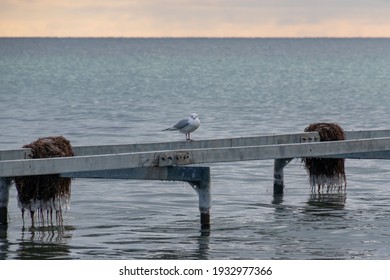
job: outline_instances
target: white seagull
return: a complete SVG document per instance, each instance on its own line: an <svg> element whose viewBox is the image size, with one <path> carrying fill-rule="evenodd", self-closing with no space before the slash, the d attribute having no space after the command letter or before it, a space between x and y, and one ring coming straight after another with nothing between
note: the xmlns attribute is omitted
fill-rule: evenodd
<svg viewBox="0 0 390 280"><path fill-rule="evenodd" d="M190 135L190 133L196 130L200 125L200 121L196 113L192 113L187 119L183 119L179 121L174 125L172 127L162 130L163 131L168 131L166 130L173 131L177 130L180 131L181 133L185 133L186 137L186 140L191 140Z"/></svg>

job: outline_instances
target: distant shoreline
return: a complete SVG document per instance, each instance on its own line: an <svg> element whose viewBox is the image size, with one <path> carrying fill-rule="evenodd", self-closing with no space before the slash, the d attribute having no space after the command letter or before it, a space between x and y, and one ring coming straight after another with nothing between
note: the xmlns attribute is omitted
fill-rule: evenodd
<svg viewBox="0 0 390 280"><path fill-rule="evenodd" d="M0 36L0 39L217 39L215 40L222 39L277 39L275 40L282 39L280 40L287 39L291 40L324 39L344 39L342 40L349 39L354 40L365 39L363 40L370 39L390 39L390 37L118 37L112 36L90 37L76 37L78 36L73 37L69 36L69 37L63 36L65 37L47 36L29 36L25 37L21 36Z"/></svg>

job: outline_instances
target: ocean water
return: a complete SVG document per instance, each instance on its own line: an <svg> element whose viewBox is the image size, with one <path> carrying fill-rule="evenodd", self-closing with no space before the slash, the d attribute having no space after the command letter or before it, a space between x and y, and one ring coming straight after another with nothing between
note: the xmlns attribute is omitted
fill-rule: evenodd
<svg viewBox="0 0 390 280"><path fill-rule="evenodd" d="M78 39L17 39L1 38L0 43L0 150L16 149L41 137L63 135L75 146L174 141L186 139L181 133L160 131L195 111L201 120L201 127L192 134L194 140L301 132L312 122L337 122L346 130L390 129L390 39ZM285 168L285 194L275 199L272 193L273 161L257 161L211 164L211 185L213 201L211 212L211 231L208 236L199 231L198 197L187 183L129 180L105 180L77 179L72 182L71 208L65 212L63 225L56 227L32 227L27 217L24 222L17 204L15 186L10 189L9 226L0 228L0 259L388 259L390 255L390 166L387 160L346 160L347 191L339 193L311 194L307 173L297 158Z"/></svg>

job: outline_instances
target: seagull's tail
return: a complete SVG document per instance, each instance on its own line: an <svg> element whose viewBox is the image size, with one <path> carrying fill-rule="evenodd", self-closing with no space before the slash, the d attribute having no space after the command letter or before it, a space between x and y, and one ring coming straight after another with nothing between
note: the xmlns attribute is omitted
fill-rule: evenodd
<svg viewBox="0 0 390 280"><path fill-rule="evenodd" d="M171 127L169 128L161 130L163 131L169 131L178 130L176 128Z"/></svg>

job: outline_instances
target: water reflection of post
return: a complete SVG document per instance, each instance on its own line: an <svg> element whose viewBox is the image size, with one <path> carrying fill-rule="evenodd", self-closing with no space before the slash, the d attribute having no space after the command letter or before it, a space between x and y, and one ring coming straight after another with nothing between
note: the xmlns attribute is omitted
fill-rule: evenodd
<svg viewBox="0 0 390 280"><path fill-rule="evenodd" d="M283 195L274 195L271 203L274 205L279 205L283 203Z"/></svg>
<svg viewBox="0 0 390 280"><path fill-rule="evenodd" d="M209 234L202 233L198 238L197 236L198 246L198 251L195 257L196 259L200 259L205 260L209 259L209 252L210 238Z"/></svg>

